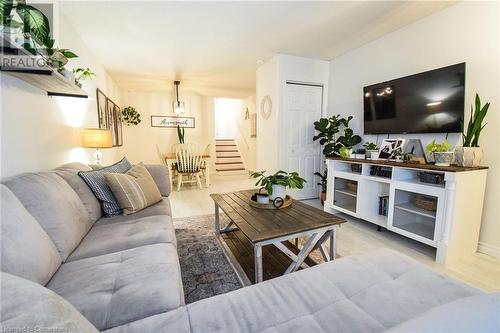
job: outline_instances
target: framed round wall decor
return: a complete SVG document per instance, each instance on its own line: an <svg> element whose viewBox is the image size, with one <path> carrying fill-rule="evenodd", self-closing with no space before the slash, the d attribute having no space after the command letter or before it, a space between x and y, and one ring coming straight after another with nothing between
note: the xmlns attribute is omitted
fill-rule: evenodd
<svg viewBox="0 0 500 333"><path fill-rule="evenodd" d="M260 109L262 117L267 120L270 116L272 112L272 101L270 96L268 95L267 95L263 97L261 102Z"/></svg>

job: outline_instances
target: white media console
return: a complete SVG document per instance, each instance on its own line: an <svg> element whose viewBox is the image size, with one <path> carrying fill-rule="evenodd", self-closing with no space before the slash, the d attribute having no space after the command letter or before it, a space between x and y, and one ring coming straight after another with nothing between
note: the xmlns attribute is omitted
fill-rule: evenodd
<svg viewBox="0 0 500 333"><path fill-rule="evenodd" d="M447 265L459 260L463 256L477 251L487 173L487 167L465 168L455 166L445 167L380 161L328 158L326 162L328 171L328 179L327 198L323 209L330 213L341 212L370 222L394 232L436 248L436 261ZM421 182L419 177L420 172L426 172L443 179L443 183L435 184ZM386 203L386 214L381 208L381 203Z"/></svg>

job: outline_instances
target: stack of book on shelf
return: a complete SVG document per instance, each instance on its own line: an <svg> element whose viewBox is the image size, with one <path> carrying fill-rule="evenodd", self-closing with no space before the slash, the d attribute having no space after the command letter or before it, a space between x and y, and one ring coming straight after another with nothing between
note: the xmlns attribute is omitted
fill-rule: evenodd
<svg viewBox="0 0 500 333"><path fill-rule="evenodd" d="M379 199L379 215L387 216L388 214L389 196L380 196Z"/></svg>

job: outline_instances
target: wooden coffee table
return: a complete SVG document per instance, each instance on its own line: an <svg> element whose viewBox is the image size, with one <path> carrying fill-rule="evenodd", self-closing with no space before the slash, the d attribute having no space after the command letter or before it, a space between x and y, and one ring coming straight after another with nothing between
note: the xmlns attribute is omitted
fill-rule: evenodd
<svg viewBox="0 0 500 333"><path fill-rule="evenodd" d="M255 283L263 282L262 247L271 244L276 247L292 260L291 264L286 270L284 274L294 272L300 267L309 267L304 261L312 250L319 249L325 261L334 260L336 247L336 228L347 221L341 218L295 200L290 207L277 210L268 210L256 208L249 204L250 197L257 190L248 190L228 193L210 195L215 203L215 229L218 236L222 234L240 230L253 246L254 251ZM300 237L306 237L305 243L297 255L282 242L296 240ZM220 208L229 217L230 223L221 230L220 221ZM330 242L329 253L323 248L326 241Z"/></svg>

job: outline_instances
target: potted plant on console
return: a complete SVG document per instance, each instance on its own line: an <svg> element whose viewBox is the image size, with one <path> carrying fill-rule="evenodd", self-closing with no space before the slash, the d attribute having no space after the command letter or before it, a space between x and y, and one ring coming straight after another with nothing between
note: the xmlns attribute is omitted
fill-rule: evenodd
<svg viewBox="0 0 500 333"><path fill-rule="evenodd" d="M265 175L266 171L263 171L251 173L250 177L258 179L255 185L258 186L263 187L267 192L271 201L279 197L283 199L286 197L286 187L293 189L294 188L302 189L306 180L300 177L298 173L294 172L289 173L280 170L274 174L267 176Z"/></svg>
<svg viewBox="0 0 500 333"><path fill-rule="evenodd" d="M379 152L377 144L372 142L366 142L363 146L366 150L366 159L371 160L378 160L378 156Z"/></svg>
<svg viewBox="0 0 500 333"><path fill-rule="evenodd" d="M450 166L453 159L454 153L451 151L449 151L450 145L447 140L440 144L434 140L426 146L426 150L433 155L435 162L435 166Z"/></svg>
<svg viewBox="0 0 500 333"><path fill-rule="evenodd" d="M479 145L479 138L482 130L486 125L482 125L491 103L487 103L482 106L479 95L475 94L475 111L471 104L471 116L466 129L464 128L464 124L462 121L462 128L463 146L456 149L457 157L457 162L460 166L469 167L475 167L479 166L483 155L482 149Z"/></svg>

